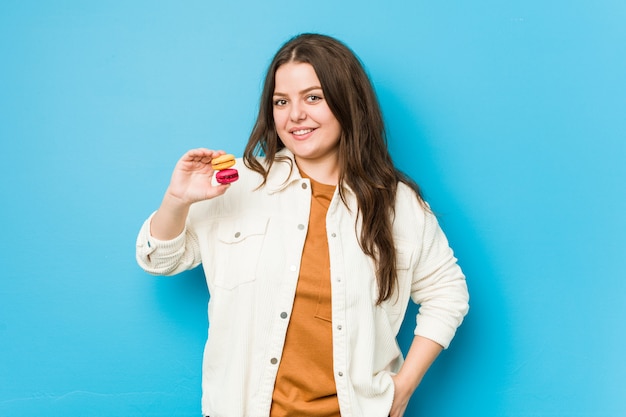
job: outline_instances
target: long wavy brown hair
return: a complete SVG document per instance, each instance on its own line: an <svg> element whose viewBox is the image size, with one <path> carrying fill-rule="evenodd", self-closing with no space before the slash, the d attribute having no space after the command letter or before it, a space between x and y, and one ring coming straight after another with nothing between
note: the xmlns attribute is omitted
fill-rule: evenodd
<svg viewBox="0 0 626 417"><path fill-rule="evenodd" d="M361 220L360 245L364 253L375 260L379 304L391 298L397 285L396 254L392 232L392 225L397 187L399 181L407 184L414 190L419 201L424 204L419 186L395 167L388 151L384 122L376 94L360 60L345 44L329 36L317 34L302 34L291 39L281 47L268 68L260 101L258 116L244 152L245 165L262 175L265 183L270 168L277 159L277 152L285 147L276 132L273 116L273 99L276 70L282 65L290 62L310 64L315 70L330 109L340 124L342 132L339 142L339 193L345 205L343 185L347 185L355 193L358 206L358 216ZM257 156L266 156L265 167L257 160Z"/></svg>

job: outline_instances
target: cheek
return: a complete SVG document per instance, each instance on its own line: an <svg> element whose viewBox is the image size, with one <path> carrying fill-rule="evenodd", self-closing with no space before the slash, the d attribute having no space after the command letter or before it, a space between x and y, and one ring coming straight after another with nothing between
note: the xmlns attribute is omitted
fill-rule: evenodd
<svg viewBox="0 0 626 417"><path fill-rule="evenodd" d="M329 112L325 114L323 120L325 125L329 128L335 130L341 130L340 124L339 123L332 113Z"/></svg>
<svg viewBox="0 0 626 417"><path fill-rule="evenodd" d="M323 122L326 125L330 126L339 125L337 120L334 115L327 106L320 106L316 109L315 116L319 122Z"/></svg>
<svg viewBox="0 0 626 417"><path fill-rule="evenodd" d="M275 126L277 129L281 129L283 127L284 121L284 117L283 113L285 112L279 112L281 111L274 110L273 113L273 117Z"/></svg>

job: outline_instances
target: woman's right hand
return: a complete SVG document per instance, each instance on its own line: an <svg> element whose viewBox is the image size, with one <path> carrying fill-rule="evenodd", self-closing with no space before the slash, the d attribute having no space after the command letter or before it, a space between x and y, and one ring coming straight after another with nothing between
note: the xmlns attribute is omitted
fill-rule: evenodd
<svg viewBox="0 0 626 417"><path fill-rule="evenodd" d="M230 184L223 184L213 185L212 180L214 173L211 163L212 159L226 153L202 148L188 151L176 164L171 180L160 207L152 218L151 223L151 235L158 239L165 240L172 239L179 235L184 229L186 218L191 204L216 197L225 193Z"/></svg>
<svg viewBox="0 0 626 417"><path fill-rule="evenodd" d="M203 148L189 150L176 164L166 195L174 198L184 205L190 205L196 202L206 200L224 194L230 185L224 184L213 185L212 178L215 172L211 165L212 159L224 154L224 151L215 151Z"/></svg>

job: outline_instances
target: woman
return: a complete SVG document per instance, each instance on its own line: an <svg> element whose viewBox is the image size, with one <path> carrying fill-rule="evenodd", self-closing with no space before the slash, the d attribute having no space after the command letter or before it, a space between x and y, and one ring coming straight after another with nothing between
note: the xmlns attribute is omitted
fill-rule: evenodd
<svg viewBox="0 0 626 417"><path fill-rule="evenodd" d="M160 208L144 223L137 241L137 260L145 270L154 274L175 274L202 263L211 295L208 308L209 332L204 354L202 412L208 417L307 416L402 416L411 396L439 352L449 344L469 307L466 281L441 230L415 184L395 168L387 150L383 121L373 88L358 58L342 43L328 36L304 33L281 46L268 69L256 123L240 163L238 182L222 186L212 181L211 160L225 152L206 149L189 150L178 162ZM410 298L420 306L414 340L405 360L395 340Z"/></svg>

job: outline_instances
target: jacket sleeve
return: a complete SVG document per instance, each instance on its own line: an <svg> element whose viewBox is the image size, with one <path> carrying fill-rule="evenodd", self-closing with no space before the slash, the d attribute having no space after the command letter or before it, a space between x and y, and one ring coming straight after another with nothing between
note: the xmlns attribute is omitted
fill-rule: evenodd
<svg viewBox="0 0 626 417"><path fill-rule="evenodd" d="M420 305L416 320L417 324L413 334L431 339L447 349L469 308L469 295L464 274L459 266L447 239L433 214L426 211L424 222L422 247L418 257L413 276L411 296L414 302Z"/></svg>
<svg viewBox="0 0 626 417"><path fill-rule="evenodd" d="M151 236L150 231L150 223L154 214L153 213L144 223L139 232L136 243L136 259L140 267L150 274L157 275L173 275L195 267L200 264L201 260L198 241L195 235L187 228L178 236L171 240L165 241L159 240Z"/></svg>

